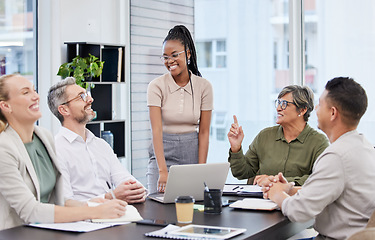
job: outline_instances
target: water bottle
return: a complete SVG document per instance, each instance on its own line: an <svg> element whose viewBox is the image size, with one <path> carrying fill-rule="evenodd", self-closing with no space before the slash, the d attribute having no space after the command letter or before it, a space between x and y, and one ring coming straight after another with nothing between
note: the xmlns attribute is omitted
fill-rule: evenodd
<svg viewBox="0 0 375 240"><path fill-rule="evenodd" d="M104 139L111 147L113 149L114 138L112 133L110 132L112 131L102 131L102 139Z"/></svg>

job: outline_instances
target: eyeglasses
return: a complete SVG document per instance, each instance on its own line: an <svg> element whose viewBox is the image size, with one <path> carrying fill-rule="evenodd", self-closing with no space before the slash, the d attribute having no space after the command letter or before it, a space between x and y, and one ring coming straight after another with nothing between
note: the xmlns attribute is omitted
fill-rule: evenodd
<svg viewBox="0 0 375 240"><path fill-rule="evenodd" d="M76 100L80 98L85 102L89 101L88 100L88 97L91 97L91 93L89 92L85 92L87 93L82 93L72 99L65 102L60 105L64 105L70 103L72 101Z"/></svg>
<svg viewBox="0 0 375 240"><path fill-rule="evenodd" d="M293 105L298 106L293 102L291 102L284 100L277 99L276 101L275 99L275 108L277 109L279 105L283 111L284 110L287 108L287 107L289 103L291 104L295 104Z"/></svg>
<svg viewBox="0 0 375 240"><path fill-rule="evenodd" d="M186 51L182 51L180 52L174 53L170 56L164 55L160 57L160 58L162 62L166 62L170 59L174 60L173 61L177 60L177 58L178 58L180 54L184 53Z"/></svg>

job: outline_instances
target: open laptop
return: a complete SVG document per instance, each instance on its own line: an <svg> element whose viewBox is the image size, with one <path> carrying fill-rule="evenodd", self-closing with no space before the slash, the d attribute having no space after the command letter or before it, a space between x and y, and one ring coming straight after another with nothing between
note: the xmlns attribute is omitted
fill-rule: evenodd
<svg viewBox="0 0 375 240"><path fill-rule="evenodd" d="M229 168L229 162L223 163L192 164L182 165L174 165L170 167L166 187L164 193L156 193L148 195L149 198L162 203L174 203L176 197L181 196L193 196L196 201L202 201L204 198L204 181L207 185L209 189L223 189L228 174Z"/></svg>

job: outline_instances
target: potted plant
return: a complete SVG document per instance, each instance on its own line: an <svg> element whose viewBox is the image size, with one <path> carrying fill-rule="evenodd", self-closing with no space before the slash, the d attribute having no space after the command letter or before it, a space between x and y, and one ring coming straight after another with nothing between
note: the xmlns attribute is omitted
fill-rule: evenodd
<svg viewBox="0 0 375 240"><path fill-rule="evenodd" d="M104 65L104 61L99 61L99 58L89 54L89 56L84 58L79 56L74 57L71 62L65 63L60 66L57 75L61 76L63 79L67 77L71 76L75 78L77 84L84 88L89 88L89 83L92 79L92 77L97 77L101 75Z"/></svg>

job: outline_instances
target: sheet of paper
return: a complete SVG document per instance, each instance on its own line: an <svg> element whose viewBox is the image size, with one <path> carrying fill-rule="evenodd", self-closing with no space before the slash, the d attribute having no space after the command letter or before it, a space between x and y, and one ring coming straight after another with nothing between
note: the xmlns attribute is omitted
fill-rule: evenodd
<svg viewBox="0 0 375 240"><path fill-rule="evenodd" d="M200 204L194 204L193 208L195 209L193 210L204 211L204 205Z"/></svg>
<svg viewBox="0 0 375 240"><path fill-rule="evenodd" d="M113 225L109 224L102 224L94 223L83 221L77 221L79 222L61 223L40 224L39 223L31 224L27 225L29 226L41 228L56 230L64 231L79 232L88 232L97 230L110 227Z"/></svg>
<svg viewBox="0 0 375 240"><path fill-rule="evenodd" d="M136 208L135 207L131 205L127 205L125 215L119 218L109 219L92 219L92 222L109 223L130 222L139 221L139 220L143 220L143 219Z"/></svg>
<svg viewBox="0 0 375 240"><path fill-rule="evenodd" d="M232 193L239 192L262 192L261 187L257 185L235 185L229 184L231 185L226 184L224 187L223 192L234 192Z"/></svg>
<svg viewBox="0 0 375 240"><path fill-rule="evenodd" d="M245 209L256 210L273 210L278 209L278 205L274 202L270 200L254 198L244 198L246 199L236 201L236 202L233 203L228 207Z"/></svg>

